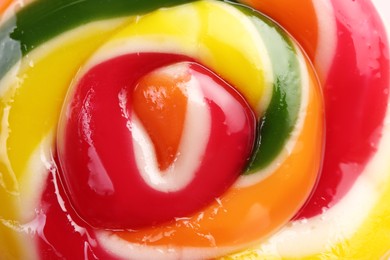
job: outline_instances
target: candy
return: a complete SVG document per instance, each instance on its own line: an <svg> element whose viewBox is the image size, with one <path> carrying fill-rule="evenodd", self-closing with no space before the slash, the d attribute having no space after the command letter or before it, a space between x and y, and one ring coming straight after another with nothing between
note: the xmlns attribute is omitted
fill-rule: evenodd
<svg viewBox="0 0 390 260"><path fill-rule="evenodd" d="M131 82L140 74L152 68L182 58L163 54L139 54L122 56L97 65L85 74L76 88L72 101L65 110L64 123L59 125L65 133L58 138L59 156L69 197L77 212L92 226L106 228L137 229L192 214L218 197L229 187L240 174L252 149L255 129L255 117L243 98L232 92L226 84L198 65L194 64L179 63L150 72L136 83ZM160 139L174 131L176 125L181 125L177 139L165 144ZM166 151L166 155L160 151ZM134 90L130 86L135 86Z"/></svg>
<svg viewBox="0 0 390 260"><path fill-rule="evenodd" d="M386 121L389 81L388 48L384 30L371 4L365 1L346 2L278 1L246 1L252 6L274 19L296 38L297 42L265 16L242 5L216 1L149 1L140 3L128 1L77 1L66 4L54 0L32 2L13 15L6 11L0 30L1 51L0 71L1 119L1 182L0 197L4 205L0 210L0 257L5 258L129 258L210 258L226 255L249 247L254 248L231 257L326 256L381 257L388 251L386 208L379 200L386 198L389 166L384 157L389 146ZM359 249L365 230L385 228L372 253ZM317 75L324 95L323 102ZM324 113L326 117L326 135L324 129ZM308 57L298 47L299 42Z"/></svg>

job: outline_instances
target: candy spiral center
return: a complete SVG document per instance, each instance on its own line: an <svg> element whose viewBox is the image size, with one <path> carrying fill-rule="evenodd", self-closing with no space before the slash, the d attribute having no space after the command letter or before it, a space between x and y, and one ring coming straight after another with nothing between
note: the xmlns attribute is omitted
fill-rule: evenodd
<svg viewBox="0 0 390 260"><path fill-rule="evenodd" d="M205 206L223 193L243 171L253 148L255 128L255 117L250 107L238 92L211 72L199 64L191 62L181 62L171 65L172 62L189 59L183 56L148 53L144 54L120 56L91 68L80 80L75 87L64 108L60 128L64 129L58 140L59 158L63 170L62 175L69 198L78 215L93 226L108 228L136 228L161 222L188 215Z"/></svg>

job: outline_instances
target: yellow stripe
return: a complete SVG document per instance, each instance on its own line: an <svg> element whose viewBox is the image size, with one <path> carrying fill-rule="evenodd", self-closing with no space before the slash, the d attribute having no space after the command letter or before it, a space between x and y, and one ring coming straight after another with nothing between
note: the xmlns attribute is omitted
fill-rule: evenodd
<svg viewBox="0 0 390 260"><path fill-rule="evenodd" d="M0 138L6 147L0 153L0 199L1 203L0 216L0 221L14 221L18 224L21 216L20 212L25 210L19 206L23 205L22 198L20 183L28 184L26 177L31 178L37 173L28 171L30 160L38 146L47 135L56 128L63 100L68 87L76 73L86 60L104 40L111 36L125 21L120 19L110 22L103 22L91 24L75 30L44 45L23 59L17 77L9 86L4 86L4 82L1 82L2 94L0 98L1 134ZM27 250L20 240L23 234L19 234L0 224L0 259L9 256L14 256L18 259L22 259L24 250ZM32 190L23 188L24 191ZM35 192L40 192L38 188Z"/></svg>
<svg viewBox="0 0 390 260"><path fill-rule="evenodd" d="M380 259L386 255L390 257L390 182L390 178L384 183L385 187L385 190L367 218L367 219L361 226L353 237L349 240L339 244L332 249L330 253L332 255L352 259ZM390 169L383 169L385 174L382 176L390 176Z"/></svg>
<svg viewBox="0 0 390 260"><path fill-rule="evenodd" d="M16 242L19 241L19 234L15 232L11 229L0 222L0 259L27 259L26 257L28 256L23 247ZM30 257L32 257L31 254L30 252ZM0 196L2 195L0 192Z"/></svg>
<svg viewBox="0 0 390 260"><path fill-rule="evenodd" d="M273 77L271 63L265 47L256 29L248 17L235 8L223 3L203 1L197 3L157 11L141 17L135 22L113 37L112 42L103 49L111 54L111 49L122 48L132 45L132 49L127 47L126 51L152 51L154 46L156 51L161 51L185 54L196 59L208 67L234 86L243 94L254 109L261 114L268 104L271 97ZM150 49L146 49L146 45L152 45Z"/></svg>

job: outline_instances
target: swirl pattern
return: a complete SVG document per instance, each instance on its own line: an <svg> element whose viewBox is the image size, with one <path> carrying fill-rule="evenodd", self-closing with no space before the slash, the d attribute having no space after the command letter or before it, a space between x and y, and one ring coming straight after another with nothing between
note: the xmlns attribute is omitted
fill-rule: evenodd
<svg viewBox="0 0 390 260"><path fill-rule="evenodd" d="M260 247L236 256L280 256L295 257L329 254L336 256L368 256L357 248L365 231L358 228L365 220L372 228L372 219L388 210L380 202L390 190L385 184L389 167L383 155L389 147L386 124L389 82L388 49L384 30L370 3L363 1L351 4L334 1L302 1L303 8L292 1L243 1L277 20L298 42L266 16L244 5L219 1L149 1L144 3L129 1L76 1L65 4L58 0L33 2L14 14L5 12L1 23L0 36L1 43L0 82L1 110L0 197L4 205L0 210L0 257L5 258L86 258L103 259L159 257L174 258L209 258L218 257L262 243ZM354 215L371 208L373 216L364 215L350 222L349 215L340 211L346 204ZM390 245L384 240L371 255L383 256ZM355 205L361 191L369 192L359 208ZM353 242L351 247L334 237L340 235ZM12 10L12 2L5 2L1 9ZM343 227L335 227L334 216L339 217ZM363 16L367 22L359 27L355 22ZM298 241L307 248L291 247ZM389 223L384 219L379 225L383 227ZM313 238L309 245L307 235Z"/></svg>

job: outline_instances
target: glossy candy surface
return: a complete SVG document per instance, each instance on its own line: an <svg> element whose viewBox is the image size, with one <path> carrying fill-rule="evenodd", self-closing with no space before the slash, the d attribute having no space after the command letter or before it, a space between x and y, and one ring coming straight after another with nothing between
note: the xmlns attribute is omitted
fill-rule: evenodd
<svg viewBox="0 0 390 260"><path fill-rule="evenodd" d="M194 64L176 62L187 58L173 55L148 53L144 54L121 56L100 64L88 71L79 82L64 115L63 123L59 126L65 132L58 139L59 156L69 196L77 213L93 226L105 228L137 229L192 214L218 197L232 184L242 171L253 147L255 128L255 117L245 101L226 84L201 66ZM169 140L166 136L176 133L176 139ZM161 67L156 71L152 71L155 66ZM136 78L145 73L144 78ZM175 61L174 65L164 66Z"/></svg>
<svg viewBox="0 0 390 260"><path fill-rule="evenodd" d="M285 28L287 32L265 16L243 5L219 1L154 0L150 1L74 1L40 0L21 6L11 1L0 4L3 14L0 25L0 106L1 110L0 163L0 258L84 259L159 258L212 258L242 251L230 257L382 257L389 248L390 221L385 218L390 209L384 201L390 196L390 166L386 156L390 148L388 119L389 53L386 35L382 24L370 1L267 1L242 1L267 15ZM368 230L377 230L378 237L369 240Z"/></svg>

